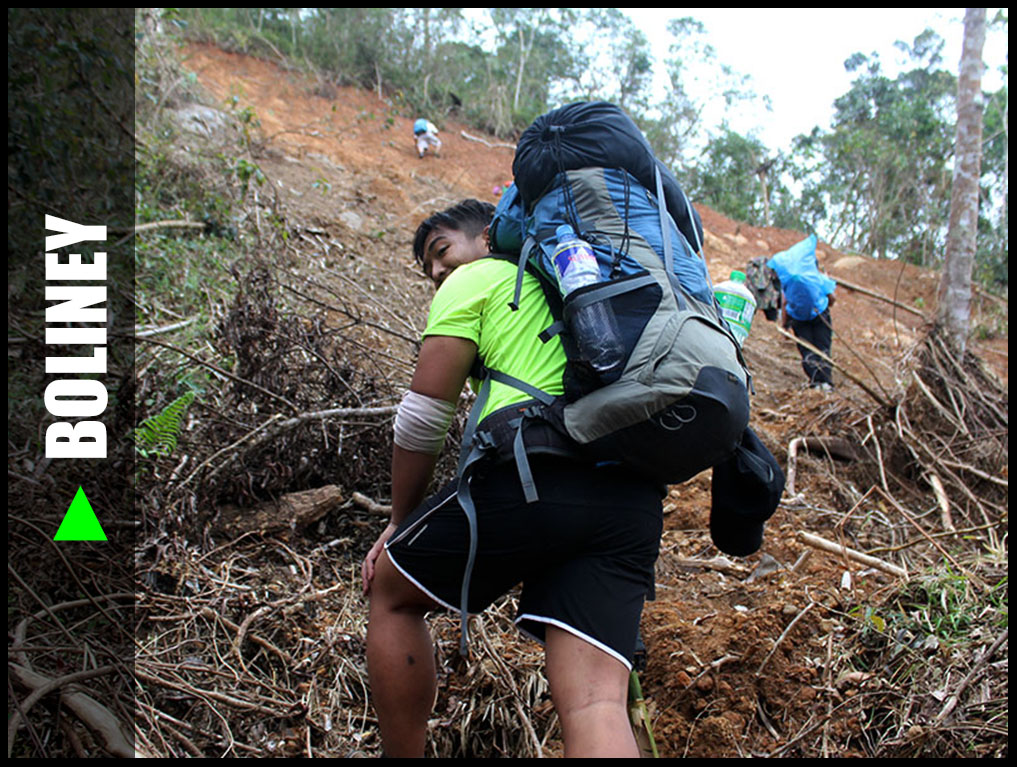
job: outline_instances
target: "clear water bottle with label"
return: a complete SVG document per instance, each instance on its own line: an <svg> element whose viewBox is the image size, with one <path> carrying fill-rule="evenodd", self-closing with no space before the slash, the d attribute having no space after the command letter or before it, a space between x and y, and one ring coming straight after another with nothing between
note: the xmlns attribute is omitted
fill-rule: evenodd
<svg viewBox="0 0 1017 767"><path fill-rule="evenodd" d="M616 369L622 364L624 351L616 319L609 303L603 300L584 306L576 310L570 319L569 328L576 342L581 356L597 373L604 374ZM596 257L588 244L576 236L571 226L566 224L558 227L556 231L558 242L552 258L563 296L567 296L579 288L600 282L600 272Z"/></svg>
<svg viewBox="0 0 1017 767"><path fill-rule="evenodd" d="M754 295L746 283L746 275L739 271L731 271L730 279L715 286L714 291L720 310L721 315L728 323L741 347L749 333L757 303Z"/></svg>

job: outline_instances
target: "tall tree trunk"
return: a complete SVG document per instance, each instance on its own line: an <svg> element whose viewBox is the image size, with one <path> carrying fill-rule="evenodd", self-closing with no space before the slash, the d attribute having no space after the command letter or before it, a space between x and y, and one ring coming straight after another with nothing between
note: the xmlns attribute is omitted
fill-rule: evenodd
<svg viewBox="0 0 1017 767"><path fill-rule="evenodd" d="M536 26L532 27L530 38L529 45L526 44L524 31L521 24L518 29L519 47L519 62L513 102L513 111L517 111L519 107L519 103L524 72L527 60L535 38Z"/></svg>
<svg viewBox="0 0 1017 767"><path fill-rule="evenodd" d="M768 227L771 226L770 206L769 205L767 180L768 172L773 164L773 160L760 163L754 153L750 157L752 164L756 166L755 173L760 182L764 214L764 225Z"/></svg>
<svg viewBox="0 0 1017 767"><path fill-rule="evenodd" d="M433 60L430 24L430 13L431 9L428 7L417 10L419 14L418 19L422 19L423 39L423 70L425 74L424 78L422 103L428 108L430 108L429 90L429 82L432 72Z"/></svg>
<svg viewBox="0 0 1017 767"><path fill-rule="evenodd" d="M771 226L771 218L768 195L767 180L767 173L765 170L758 174L761 186L764 211L764 223L767 227Z"/></svg>
<svg viewBox="0 0 1017 767"><path fill-rule="evenodd" d="M1005 139L1004 150L1003 198L1000 219L1000 225L1003 226L1007 223L1008 209L1008 91L1005 96L1007 100L1003 112L1003 126Z"/></svg>
<svg viewBox="0 0 1017 767"><path fill-rule="evenodd" d="M983 69L982 54L985 38L986 9L967 9L964 24L964 37L958 83L958 112L955 149L955 163L945 261L939 289L938 323L945 332L946 339L957 353L964 354L970 322L971 278L977 235L983 106L981 84Z"/></svg>

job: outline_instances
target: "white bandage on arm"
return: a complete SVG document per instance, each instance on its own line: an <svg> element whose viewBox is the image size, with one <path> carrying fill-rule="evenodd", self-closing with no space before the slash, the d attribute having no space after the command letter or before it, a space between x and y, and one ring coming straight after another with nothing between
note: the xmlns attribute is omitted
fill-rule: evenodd
<svg viewBox="0 0 1017 767"><path fill-rule="evenodd" d="M394 430L394 440L396 445L409 451L434 455L441 451L456 408L456 404L408 390L402 400L396 415Z"/></svg>

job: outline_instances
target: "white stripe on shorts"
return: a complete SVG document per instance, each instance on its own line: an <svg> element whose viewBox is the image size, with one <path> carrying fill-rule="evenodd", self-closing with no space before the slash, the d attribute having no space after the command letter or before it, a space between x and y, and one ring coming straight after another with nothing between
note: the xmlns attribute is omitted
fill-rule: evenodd
<svg viewBox="0 0 1017 767"><path fill-rule="evenodd" d="M544 644L535 636L520 625L520 621L527 620L554 626L566 631L596 647L620 661L630 672L633 666L626 658L610 647L582 632L556 619L527 613L516 618L515 622L520 632L539 643Z"/></svg>

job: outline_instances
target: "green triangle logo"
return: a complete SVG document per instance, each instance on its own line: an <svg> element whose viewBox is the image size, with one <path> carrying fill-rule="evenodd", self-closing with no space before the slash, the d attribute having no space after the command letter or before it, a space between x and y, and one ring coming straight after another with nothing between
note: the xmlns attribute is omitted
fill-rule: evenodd
<svg viewBox="0 0 1017 767"><path fill-rule="evenodd" d="M81 486L77 491L54 538L55 541L104 541L108 540Z"/></svg>

